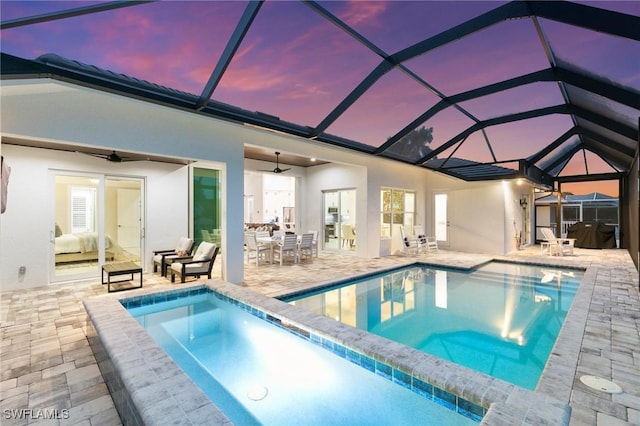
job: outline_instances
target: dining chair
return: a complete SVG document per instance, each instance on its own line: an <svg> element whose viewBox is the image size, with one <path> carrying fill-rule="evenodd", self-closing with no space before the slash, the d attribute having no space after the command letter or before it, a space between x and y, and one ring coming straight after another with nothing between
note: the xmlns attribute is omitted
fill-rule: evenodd
<svg viewBox="0 0 640 426"><path fill-rule="evenodd" d="M318 257L318 249L319 251L318 243L318 239L319 231L315 230L310 230L307 232L313 234L313 236L312 247L315 252L315 257Z"/></svg>
<svg viewBox="0 0 640 426"><path fill-rule="evenodd" d="M263 231L254 231L256 238L270 238L271 236L270 232L265 230Z"/></svg>
<svg viewBox="0 0 640 426"><path fill-rule="evenodd" d="M355 243L355 232L352 224L342 224L341 231L341 236L342 242L341 246L344 247L345 243L347 243L349 248L353 247Z"/></svg>
<svg viewBox="0 0 640 426"><path fill-rule="evenodd" d="M299 262L305 257L312 261L313 257L313 241L314 235L310 233L304 233L301 238L298 248L298 256Z"/></svg>
<svg viewBox="0 0 640 426"><path fill-rule="evenodd" d="M298 248L297 235L293 234L286 234L274 252L274 257L278 257L280 261L280 265L282 266L285 258L292 258L295 264L298 259Z"/></svg>
<svg viewBox="0 0 640 426"><path fill-rule="evenodd" d="M271 260L271 249L270 245L266 244L258 243L257 238L259 239L258 232L246 232L244 235L244 242L246 246L246 258L247 264L253 256L256 260L256 266L259 266L261 259L267 259ZM265 231L267 235L268 238L268 231Z"/></svg>

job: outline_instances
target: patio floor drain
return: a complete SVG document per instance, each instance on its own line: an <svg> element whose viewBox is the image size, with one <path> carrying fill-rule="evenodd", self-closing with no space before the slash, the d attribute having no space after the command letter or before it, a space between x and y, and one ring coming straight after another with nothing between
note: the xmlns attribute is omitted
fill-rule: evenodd
<svg viewBox="0 0 640 426"><path fill-rule="evenodd" d="M580 377L581 382L587 386L593 389L612 394L622 393L622 388L614 382L608 380L601 377L589 375L584 375Z"/></svg>

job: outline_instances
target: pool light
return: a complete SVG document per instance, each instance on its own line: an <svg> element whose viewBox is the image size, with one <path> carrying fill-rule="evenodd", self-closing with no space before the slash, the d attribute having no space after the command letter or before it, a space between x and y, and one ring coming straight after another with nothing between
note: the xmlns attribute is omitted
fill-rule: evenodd
<svg viewBox="0 0 640 426"><path fill-rule="evenodd" d="M259 401L265 398L268 394L268 390L265 386L259 385L256 384L251 387L247 393L247 397L252 400L255 401Z"/></svg>

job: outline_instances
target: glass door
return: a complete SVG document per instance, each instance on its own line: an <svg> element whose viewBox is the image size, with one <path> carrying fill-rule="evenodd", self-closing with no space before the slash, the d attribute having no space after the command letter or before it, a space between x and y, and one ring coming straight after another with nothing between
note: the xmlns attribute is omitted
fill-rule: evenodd
<svg viewBox="0 0 640 426"><path fill-rule="evenodd" d="M333 250L347 252L355 252L356 248L356 232L357 232L355 220L356 216L356 191L353 189L341 190L327 191L323 192L323 208L324 216L323 239L323 248L327 250Z"/></svg>
<svg viewBox="0 0 640 426"><path fill-rule="evenodd" d="M449 246L449 236L448 229L449 225L448 212L448 194L443 193L441 194L435 194L434 201L434 222L435 236L439 246Z"/></svg>
<svg viewBox="0 0 640 426"><path fill-rule="evenodd" d="M101 175L62 173L54 173L53 183L54 187L53 220L50 236L52 258L51 281L58 281L98 276L100 272L100 266L104 258L103 245L101 241L99 209L102 184Z"/></svg>
<svg viewBox="0 0 640 426"><path fill-rule="evenodd" d="M108 177L98 174L93 174L66 172L53 172L53 220L50 238L52 248L51 277L52 282L96 277L100 275L102 265L106 263L130 261L140 264L143 247L144 226L143 221L143 179Z"/></svg>
<svg viewBox="0 0 640 426"><path fill-rule="evenodd" d="M203 241L214 243L221 248L221 187L220 178L221 174L220 170L210 168L198 167L192 167L192 233L196 248ZM252 198L250 208L253 209L253 200ZM249 200L245 199L245 203Z"/></svg>
<svg viewBox="0 0 640 426"><path fill-rule="evenodd" d="M140 265L143 248L144 225L143 220L143 200L142 195L143 181L139 179L108 177L105 180L105 194L104 198L105 214L105 262L133 262Z"/></svg>

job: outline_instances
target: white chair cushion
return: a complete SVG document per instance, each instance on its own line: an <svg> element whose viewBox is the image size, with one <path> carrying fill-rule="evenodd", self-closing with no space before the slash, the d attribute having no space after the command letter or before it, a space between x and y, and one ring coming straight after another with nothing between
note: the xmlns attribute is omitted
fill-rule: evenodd
<svg viewBox="0 0 640 426"><path fill-rule="evenodd" d="M215 248L215 244L202 241L200 244L196 252L193 257L193 261L201 261L211 259Z"/></svg>
<svg viewBox="0 0 640 426"><path fill-rule="evenodd" d="M178 274L182 274L183 265L185 269L185 272L190 273L196 273L200 272L204 274L208 273L208 265L206 264L203 265L202 263L188 264L184 265L179 262L175 262L171 264L171 269Z"/></svg>
<svg viewBox="0 0 640 426"><path fill-rule="evenodd" d="M193 239L186 237L181 237L179 240L178 244L175 251L178 252L185 252L189 249L192 244Z"/></svg>

